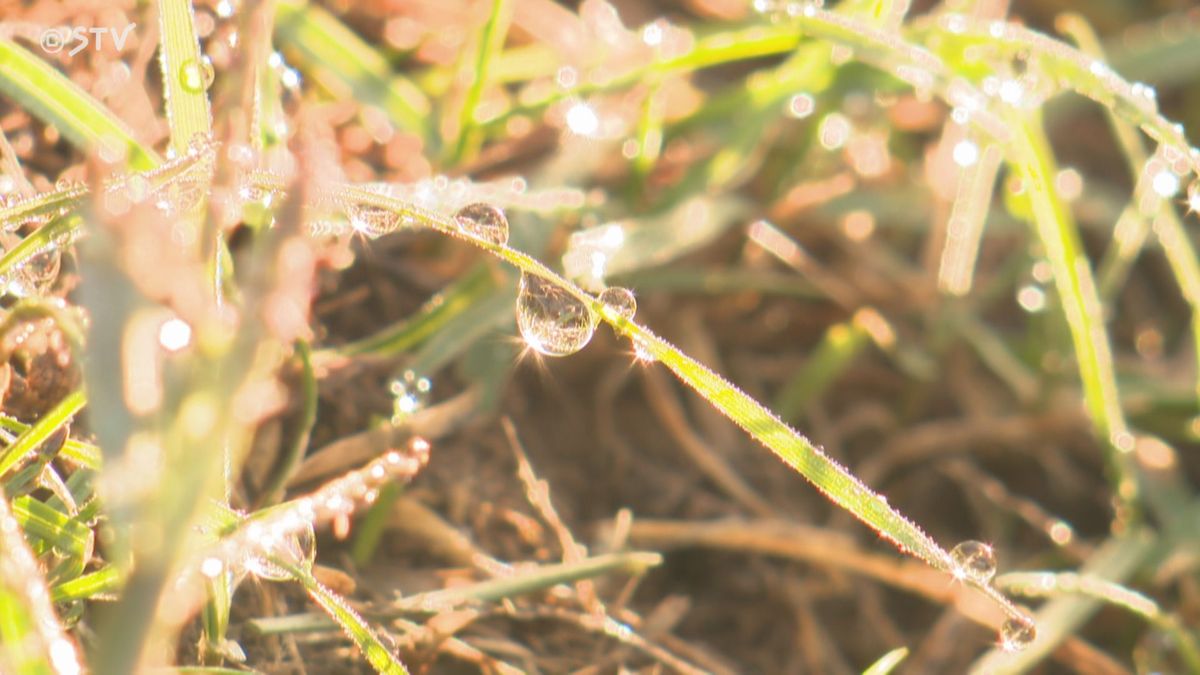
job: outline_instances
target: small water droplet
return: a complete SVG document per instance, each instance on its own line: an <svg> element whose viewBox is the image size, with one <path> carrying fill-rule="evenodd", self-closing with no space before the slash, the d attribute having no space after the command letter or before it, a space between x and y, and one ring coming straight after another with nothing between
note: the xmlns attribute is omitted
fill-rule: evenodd
<svg viewBox="0 0 1200 675"><path fill-rule="evenodd" d="M503 212L494 206L486 203L474 203L463 207L456 213L454 219L457 226L463 232L491 243L500 246L506 245L509 237L509 225L506 217Z"/></svg>
<svg viewBox="0 0 1200 675"><path fill-rule="evenodd" d="M428 402L432 386L431 382L428 378L419 376L413 370L407 370L398 378L391 383L391 390L394 396L393 407L393 423L398 423L424 408Z"/></svg>
<svg viewBox="0 0 1200 675"><path fill-rule="evenodd" d="M995 555L992 547L981 542L969 540L959 544L950 552L954 565L953 573L956 578L970 580L980 584L988 584L995 574L997 566Z"/></svg>
<svg viewBox="0 0 1200 675"><path fill-rule="evenodd" d="M374 238L396 231L400 223L400 215L388 209L366 204L356 203L349 208L347 213L352 227L357 231L369 237Z"/></svg>
<svg viewBox="0 0 1200 675"><path fill-rule="evenodd" d="M179 73L180 82L185 90L194 93L199 93L209 89L215 77L213 65L206 56L200 59L188 59L181 65Z"/></svg>
<svg viewBox="0 0 1200 675"><path fill-rule="evenodd" d="M1030 646L1036 638L1036 626L1032 620L1026 619L1008 618L1001 627L1000 638L1001 648L1009 653L1023 650Z"/></svg>
<svg viewBox="0 0 1200 675"><path fill-rule="evenodd" d="M1200 180L1192 182L1187 189L1188 197L1187 202L1189 210L1193 212L1200 212Z"/></svg>
<svg viewBox="0 0 1200 675"><path fill-rule="evenodd" d="M266 554L307 571L311 571L315 558L315 533L311 523L304 523L296 532L279 535L269 535L258 541ZM292 579L292 574L265 556L252 556L246 562L246 567L249 572L260 579L275 581L284 581Z"/></svg>
<svg viewBox="0 0 1200 675"><path fill-rule="evenodd" d="M516 307L518 328L525 341L533 350L548 356L566 356L579 351L589 342L595 330L596 318L591 310L583 302L552 282L537 275L522 273Z"/></svg>
<svg viewBox="0 0 1200 675"><path fill-rule="evenodd" d="M611 311L624 319L631 320L635 314L637 307L636 300L633 293L628 289L621 287L611 287L604 289L598 299Z"/></svg>

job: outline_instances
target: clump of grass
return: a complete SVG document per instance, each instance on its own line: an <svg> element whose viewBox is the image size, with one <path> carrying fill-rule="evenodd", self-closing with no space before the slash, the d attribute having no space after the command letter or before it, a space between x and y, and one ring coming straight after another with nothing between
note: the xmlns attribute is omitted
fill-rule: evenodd
<svg viewBox="0 0 1200 675"><path fill-rule="evenodd" d="M504 0L496 0L453 55L401 74L385 54L324 8L295 2L222 4L198 16L191 3L156 3L166 156L58 69L7 36L0 36L0 93L67 139L85 160L77 178L0 203L0 228L19 235L0 258L0 280L13 300L0 335L43 316L66 345L56 367L85 377L32 417L1 419L9 440L0 453L0 568L7 571L0 595L1 666L19 672L126 672L162 666L254 667L230 632L236 588L246 579L296 583L323 613L252 621L260 635L316 632L337 625L378 672L407 673L390 635L405 636L409 655L436 625L407 624L404 615L435 612L446 621L503 600L573 584L570 607L538 606L529 615L563 618L683 672L703 670L638 633L616 597L608 607L584 581L620 572L639 576L662 561L652 551L584 555L543 494L531 489L531 500L562 538L563 563L521 570L476 553L468 558L491 581L406 597L364 613L331 587L314 561L317 527L345 539L359 511L365 537L355 556L369 559L387 510L428 459L430 443L412 432L431 386L424 376L453 361L477 362L486 336L515 326L527 355L568 357L588 345L601 322L627 341L639 368L664 368L838 506L987 608L963 611L998 630L997 646L974 663L975 673L1028 669L1075 633L1101 601L1122 605L1168 633L1188 667L1199 668L1195 638L1181 619L1122 583L1191 544L1184 521L1196 503L1180 479L1175 449L1131 422L1104 305L1153 231L1194 318L1200 317L1200 264L1172 200L1186 186L1195 209L1200 155L1157 107L1153 88L1121 79L1077 18L1067 22L1081 49L1013 23L950 7L910 18L905 2L850 0L828 10L818 4L761 2L739 22L692 27L662 19L630 31L607 2L588 0L577 13L546 5L553 20L541 25ZM1081 562L1082 572L1008 573L995 582L996 556L990 545L970 540L946 547L788 422L802 417L873 344L907 377L929 378L932 358L907 344L853 281L831 275L773 220L782 220L804 200L799 182L811 178L790 153L845 150L849 187L821 184L817 202L871 185L894 162L882 132L862 132L840 111L808 118L845 94L845 79L919 106L941 100L941 177L948 179L937 285L947 306L972 307L987 224L1005 217L1027 222L1074 352L1081 400L1109 473L1113 536ZM811 292L852 315L827 329L818 348L777 395L777 412L639 323L634 291L610 281L653 282L653 270L714 241L746 222L748 238L812 281ZM403 231L429 231L471 244L507 269L483 261L404 321L347 344L319 347L310 311L320 257L352 240L371 241ZM1137 231L1116 237L1097 284L1042 121L1049 101L1071 91L1100 103L1117 131L1137 184L1120 217ZM318 376L349 363L404 356L411 369L394 383L395 417L381 427L387 452L352 462L335 457L341 476L312 491L295 490L318 415ZM397 153L419 146L426 156L399 166L419 172L482 173L538 123L562 127L557 152L515 179L490 182L435 177L414 181L361 181L364 163L338 161L322 103L357 98L358 130ZM287 372L299 372L302 413L275 469L254 492L245 487L264 428L287 408ZM959 319L983 362L1027 400L1032 376L1007 344L971 318ZM952 600L852 547L823 560L942 601ZM550 244L546 223L620 218L575 231L564 248L562 275L536 255ZM589 191L604 173L593 157L599 149L619 151L630 167L607 205ZM478 371L473 411L495 402L513 353L507 350ZM754 72L726 87L697 88L697 71L738 64ZM726 282L762 294L795 293L798 283L745 275ZM1032 613L1010 601L1002 589L1030 592L1032 578L1053 599ZM77 250L78 290L56 285L62 255ZM876 217L858 207L849 240L868 238ZM195 654L178 660L174 648L189 625L198 625ZM890 673L909 653L900 646L865 671ZM467 641L441 641L459 658L484 658ZM765 546L764 552L815 560L817 553ZM725 461L696 462L710 476L732 472ZM674 167L672 148L696 154ZM785 152L771 151L771 135L785 139ZM85 432L71 425L87 406ZM1006 205L994 200L1003 173ZM1158 146L1147 154L1138 131ZM734 112L754 124L728 124Z"/></svg>

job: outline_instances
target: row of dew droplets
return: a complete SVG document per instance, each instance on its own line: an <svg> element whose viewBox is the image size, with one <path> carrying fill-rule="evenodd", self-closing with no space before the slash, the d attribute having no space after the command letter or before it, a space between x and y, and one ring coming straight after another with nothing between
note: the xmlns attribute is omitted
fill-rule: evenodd
<svg viewBox="0 0 1200 675"><path fill-rule="evenodd" d="M997 569L997 561L993 548L987 544L977 541L969 540L960 543L952 549L950 555L953 566L951 572L957 580L971 582L980 586L990 586ZM1036 626L1028 617L1008 617L1002 625L1000 631L1000 645L1003 650L1011 652L1026 649L1036 638Z"/></svg>

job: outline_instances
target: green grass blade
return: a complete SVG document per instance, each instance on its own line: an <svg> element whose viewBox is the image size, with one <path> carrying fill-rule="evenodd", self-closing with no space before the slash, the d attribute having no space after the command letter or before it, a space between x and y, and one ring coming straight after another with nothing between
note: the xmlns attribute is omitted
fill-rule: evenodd
<svg viewBox="0 0 1200 675"><path fill-rule="evenodd" d="M11 500L12 514L25 530L27 534L48 544L64 554L82 559L92 547L92 531L87 525L29 496L21 496Z"/></svg>
<svg viewBox="0 0 1200 675"><path fill-rule="evenodd" d="M164 96L171 137L171 148L179 155L185 154L194 138L208 136L212 123L207 92L212 80L212 67L201 54L196 34L191 0L159 0L157 4L161 37L160 62L164 83Z"/></svg>
<svg viewBox="0 0 1200 675"><path fill-rule="evenodd" d="M263 490L259 501L260 505L276 503L283 496L284 488L303 458L308 446L311 433L316 423L318 402L318 394L311 349L307 341L298 340L295 345L295 352L301 366L301 380L300 391L302 399L301 419L293 440L287 447L271 477L270 481Z"/></svg>
<svg viewBox="0 0 1200 675"><path fill-rule="evenodd" d="M59 456L93 470L99 470L102 460L101 450L94 445L69 438L60 452ZM0 427L16 434L23 434L30 429L30 425L13 418L0 414Z"/></svg>
<svg viewBox="0 0 1200 675"><path fill-rule="evenodd" d="M27 543L23 532L10 509L6 494L0 489L0 669L20 675L64 672L82 672L75 646L66 635L52 605L39 564Z"/></svg>
<svg viewBox="0 0 1200 675"><path fill-rule="evenodd" d="M344 631L358 647L372 667L383 675L408 675L408 671L405 667L362 618L352 609L343 598L317 581L309 571L276 559L275 563L288 570L297 581L302 585L312 598Z"/></svg>
<svg viewBox="0 0 1200 675"><path fill-rule="evenodd" d="M0 479L26 455L35 449L57 431L70 421L83 407L86 402L86 397L82 390L76 390L64 398L53 408L45 414L33 425L25 430L12 444L0 451Z"/></svg>
<svg viewBox="0 0 1200 675"><path fill-rule="evenodd" d="M827 329L821 341L802 368L792 377L779 394L774 407L783 419L795 419L813 401L820 396L851 363L868 343L869 334L859 321L851 321L835 324Z"/></svg>
<svg viewBox="0 0 1200 675"><path fill-rule="evenodd" d="M73 144L86 151L93 151L100 142L118 142L126 148L130 167L135 170L148 170L162 162L157 154L137 141L129 128L89 94L52 66L9 39L0 38L0 91L35 116L59 129Z"/></svg>
<svg viewBox="0 0 1200 675"><path fill-rule="evenodd" d="M457 128L457 137L454 142L450 160L452 165L461 163L464 159L473 155L479 148L481 137L477 130L476 110L490 81L491 71L491 64L504 45L512 13L510 0L492 0L490 15L481 30L474 56L473 73L460 110Z"/></svg>
<svg viewBox="0 0 1200 675"><path fill-rule="evenodd" d="M1069 209L1058 195L1054 185L1057 168L1039 119L1033 116L1013 114L1011 121L1015 131L1010 162L1015 173L1022 177L1032 205L1034 226L1051 266L1056 287L1072 337L1086 404L1099 438L1107 450L1106 456L1116 498L1123 507L1122 517L1131 513L1138 489L1130 455L1132 443L1119 399L1109 338L1105 326L1098 293L1091 274L1091 268L1082 247L1077 226Z"/></svg>
<svg viewBox="0 0 1200 675"><path fill-rule="evenodd" d="M324 88L345 98L353 98L365 104L379 106L400 127L424 136L429 128L428 117L432 107L424 94L408 80L393 73L382 55L327 11L317 6L293 0L283 0L277 4L276 30L281 48L296 51L306 72Z"/></svg>
<svg viewBox="0 0 1200 675"><path fill-rule="evenodd" d="M321 362L336 357L349 357L361 355L394 356L410 351L441 330L455 317L467 310L496 288L496 282L486 265L480 265L427 303L410 318L368 337L354 341L333 349L319 351L314 354L314 361Z"/></svg>
<svg viewBox="0 0 1200 675"><path fill-rule="evenodd" d="M662 564L662 555L650 552L627 552L622 553L598 555L580 561L554 564L540 566L535 570L508 578L498 578L459 588L453 588L410 596L397 601L397 606L406 610L436 611L473 602L492 602L540 591L558 585L596 577L618 571L639 575L651 568Z"/></svg>
<svg viewBox="0 0 1200 675"><path fill-rule="evenodd" d="M119 589L123 580L120 572L115 566L109 565L98 570L61 583L51 589L51 597L54 602L63 602L87 599L106 594L112 593Z"/></svg>

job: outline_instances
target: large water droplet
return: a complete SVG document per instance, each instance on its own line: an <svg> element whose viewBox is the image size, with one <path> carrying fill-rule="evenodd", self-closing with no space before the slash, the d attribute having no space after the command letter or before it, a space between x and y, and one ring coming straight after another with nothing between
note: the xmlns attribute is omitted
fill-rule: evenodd
<svg viewBox="0 0 1200 675"><path fill-rule="evenodd" d="M180 82L184 90L194 93L199 93L208 89L216 76L211 61L205 56L200 59L188 59L181 66L179 72Z"/></svg>
<svg viewBox="0 0 1200 675"><path fill-rule="evenodd" d="M636 300L633 293L628 289L621 287L608 287L600 294L599 299L608 309L625 319L632 319L636 312L637 307Z"/></svg>
<svg viewBox="0 0 1200 675"><path fill-rule="evenodd" d="M1026 619L1008 618L1001 627L1000 638L1001 648L1005 651L1014 652L1023 650L1030 646L1036 638L1036 626L1032 620Z"/></svg>
<svg viewBox="0 0 1200 675"><path fill-rule="evenodd" d="M388 209L366 204L356 203L349 208L347 213L352 227L357 231L369 237L374 238L393 232L398 228L401 219L400 215Z"/></svg>
<svg viewBox="0 0 1200 675"><path fill-rule="evenodd" d="M429 378L418 376L413 370L407 370L398 378L391 383L391 390L394 396L393 407L393 423L398 423L425 407L428 402L432 386Z"/></svg>
<svg viewBox="0 0 1200 675"><path fill-rule="evenodd" d="M533 274L522 274L516 308L518 328L526 343L537 352L549 356L563 356L575 353L587 344L595 330L596 318L588 306L565 290L548 280Z"/></svg>
<svg viewBox="0 0 1200 675"><path fill-rule="evenodd" d="M454 219L457 226L463 232L496 245L502 246L507 244L509 236L509 225L504 213L497 208L487 203L474 203L463 207L455 214Z"/></svg>
<svg viewBox="0 0 1200 675"><path fill-rule="evenodd" d="M953 573L956 578L969 580L982 584L987 584L995 574L997 566L994 552L991 546L977 541L964 541L956 546L951 552L954 565Z"/></svg>

